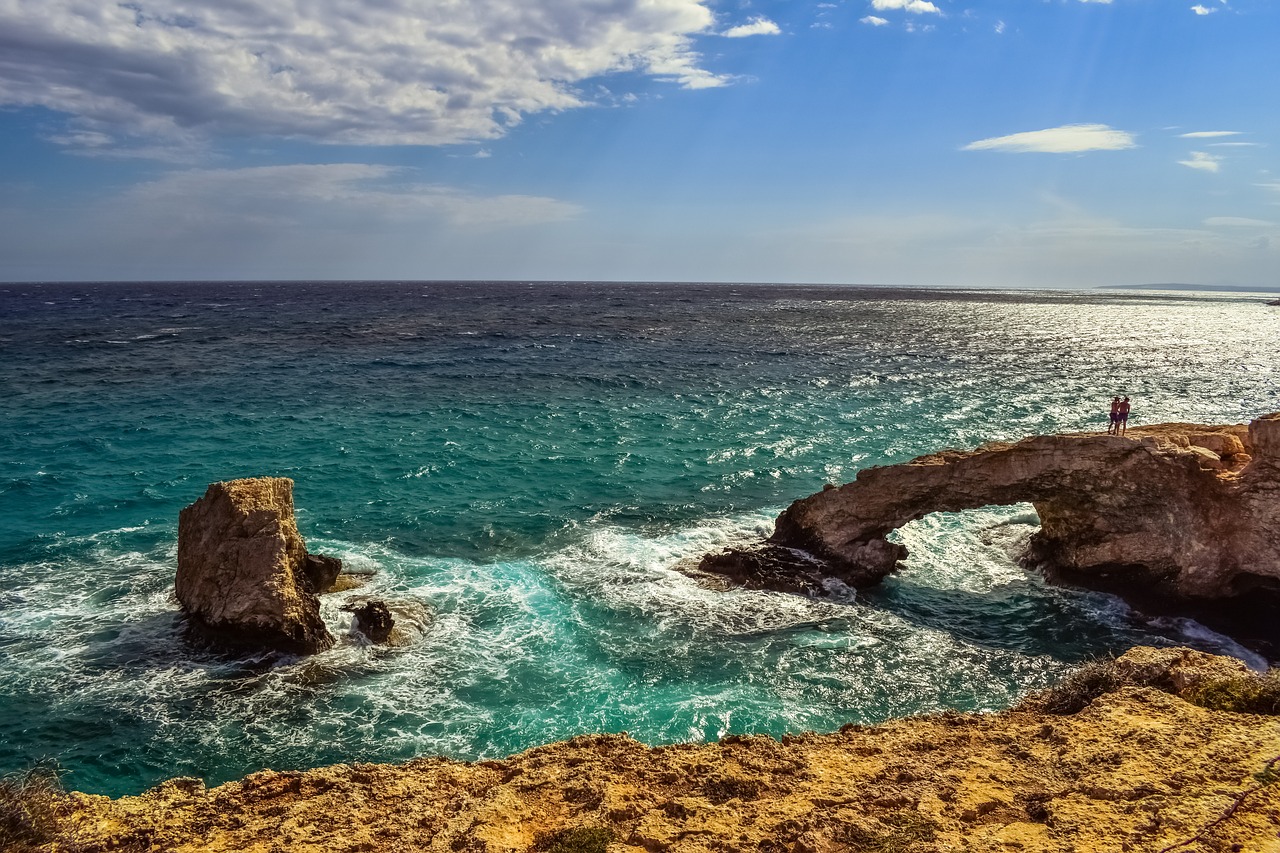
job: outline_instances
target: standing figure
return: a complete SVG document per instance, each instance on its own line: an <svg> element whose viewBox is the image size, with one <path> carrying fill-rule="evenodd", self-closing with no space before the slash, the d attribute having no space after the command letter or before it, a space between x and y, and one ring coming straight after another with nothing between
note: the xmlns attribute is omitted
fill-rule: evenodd
<svg viewBox="0 0 1280 853"><path fill-rule="evenodd" d="M1118 410L1119 419L1118 428L1120 435L1124 435L1127 430L1127 422L1129 417L1131 406L1128 396L1125 396L1119 405Z"/></svg>
<svg viewBox="0 0 1280 853"><path fill-rule="evenodd" d="M1114 396L1111 402L1109 419L1108 434L1114 434L1118 433L1120 420L1119 412L1121 401L1120 396Z"/></svg>

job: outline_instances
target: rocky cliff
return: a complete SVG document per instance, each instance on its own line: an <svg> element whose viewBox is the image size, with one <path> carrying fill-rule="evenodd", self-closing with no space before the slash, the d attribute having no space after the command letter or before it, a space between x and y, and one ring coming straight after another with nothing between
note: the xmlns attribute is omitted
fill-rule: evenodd
<svg viewBox="0 0 1280 853"><path fill-rule="evenodd" d="M1182 649L1135 649L1112 664L1095 666L1010 711L991 715L952 713L792 737L730 736L711 744L647 747L622 735L583 736L502 760L473 763L426 757L401 766L350 764L302 772L263 772L208 790L198 779L176 779L138 797L108 798L75 794L56 804L40 851L289 851L293 853L364 851L471 851L475 853L760 853L931 853L935 851L1015 851L1055 853L1183 850L1275 853L1280 847L1280 730L1274 713L1280 710L1280 681L1248 675L1239 662Z"/></svg>
<svg viewBox="0 0 1280 853"><path fill-rule="evenodd" d="M219 646L309 654L329 648L335 641L320 618L317 594L333 583L341 564L336 559L309 555L295 521L291 479L263 477L210 484L205 496L180 512L176 593L193 634Z"/></svg>
<svg viewBox="0 0 1280 853"><path fill-rule="evenodd" d="M1031 561L1080 577L1122 576L1171 597L1187 599L1229 599L1260 588L1280 591L1280 415L1270 415L1245 426L1161 425L1129 430L1126 437L1095 433L1039 436L1012 443L993 443L968 451L943 451L904 464L863 469L854 481L795 502L777 520L773 535L763 545L704 558L702 567L749 585L788 590L810 590L832 575L855 587L876 584L907 556L905 547L886 539L895 528L931 513L1030 501L1040 517L1041 529L1031 540Z"/></svg>

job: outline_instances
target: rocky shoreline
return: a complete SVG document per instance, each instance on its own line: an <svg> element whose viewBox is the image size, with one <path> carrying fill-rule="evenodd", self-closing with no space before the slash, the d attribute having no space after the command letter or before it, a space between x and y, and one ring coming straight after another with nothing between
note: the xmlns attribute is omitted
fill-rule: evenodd
<svg viewBox="0 0 1280 853"><path fill-rule="evenodd" d="M967 851L1280 851L1280 671L1253 674L1240 661L1185 649L1135 648L1117 660L1091 665L1008 711L990 714L948 713L782 738L730 735L715 743L648 747L621 734L586 735L499 760L472 763L428 757L400 765L345 764L304 771L263 771L209 790L200 779L177 778L132 798L0 786L0 845L7 853L201 851L434 851L588 853L819 853ZM859 587L877 582L907 555L887 537L895 527L931 512L1031 500L1043 522L1028 559L1099 585L1119 582L1174 600L1256 604L1280 586L1280 415L1237 426L1163 425L1113 435L1048 436L937 454L860 473L857 481L799 500L783 513L767 543L705 558L702 567L748 585L808 593L829 576ZM335 560L308 554L294 521L291 480L262 478L216 484L181 517L177 593L190 625L203 640L306 654L335 643L318 616L318 597L333 587L342 566ZM385 602L352 603L355 628L373 643L392 640L396 622Z"/></svg>
<svg viewBox="0 0 1280 853"><path fill-rule="evenodd" d="M1183 649L1138 648L1111 663L1082 671L1063 685L996 715L949 713L794 737L728 736L715 743L649 747L620 734L582 736L500 760L469 763L428 757L400 765L345 764L300 772L263 772L208 790L198 779L175 779L137 797L61 796L47 804L46 837L14 850L142 853L146 851L291 851L432 851L592 853L816 853L968 851L1280 851L1280 684L1280 679L1249 674L1238 661Z"/></svg>
<svg viewBox="0 0 1280 853"><path fill-rule="evenodd" d="M907 549L889 537L899 526L933 513L1026 502L1034 505L1042 527L1030 540L1024 563L1062 581L1119 594L1165 612L1207 616L1221 626L1237 615L1254 630L1253 644L1273 659L1280 655L1280 626L1268 615L1280 607L1280 415L1270 414L1240 425L1162 424L1130 429L1125 436L1097 433L1034 436L1014 443L989 443L972 450L946 450L899 464L863 469L853 481L796 501L777 518L772 535L762 542L705 556L699 568L744 586L818 595L829 578L860 588L876 585L907 559Z"/></svg>

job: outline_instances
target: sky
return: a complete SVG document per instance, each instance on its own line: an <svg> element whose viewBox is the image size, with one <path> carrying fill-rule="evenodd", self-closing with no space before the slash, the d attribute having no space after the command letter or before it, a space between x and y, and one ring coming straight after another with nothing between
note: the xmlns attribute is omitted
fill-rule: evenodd
<svg viewBox="0 0 1280 853"><path fill-rule="evenodd" d="M0 0L0 280L457 279L784 282L1035 288L1164 283L1274 287L1280 279L1280 8L1274 0L194 0Z"/></svg>

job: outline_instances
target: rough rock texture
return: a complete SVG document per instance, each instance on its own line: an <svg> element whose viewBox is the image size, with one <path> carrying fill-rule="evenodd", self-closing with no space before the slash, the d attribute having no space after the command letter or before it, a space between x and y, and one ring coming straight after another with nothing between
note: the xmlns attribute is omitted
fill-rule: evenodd
<svg viewBox="0 0 1280 853"><path fill-rule="evenodd" d="M366 636L372 643L385 643L390 639L395 623L392 613L385 602L377 600L364 600L346 604L340 609L354 614L354 628Z"/></svg>
<svg viewBox="0 0 1280 853"><path fill-rule="evenodd" d="M885 539L894 529L930 513L1026 502L1034 504L1042 526L1031 542L1033 561L1075 576L1123 575L1176 599L1226 599L1259 588L1280 589L1280 415L1270 415L1245 426L1163 425L1131 429L1125 437L1094 433L1032 437L1015 443L992 443L971 451L944 451L902 464L861 470L854 482L796 501L778 519L772 537L761 546L707 557L701 567L747 584L787 590L810 590L825 577L833 576L855 587L876 584L906 556L906 548Z"/></svg>
<svg viewBox="0 0 1280 853"><path fill-rule="evenodd" d="M191 629L200 637L221 646L310 654L329 648L335 642L320 618L318 600L312 586L326 579L332 558L311 562L312 576L308 577L308 554L296 525L292 495L293 481L285 478L251 478L211 484L203 497L180 513L176 592Z"/></svg>
<svg viewBox="0 0 1280 853"><path fill-rule="evenodd" d="M334 591L342 571L342 563L339 559L323 555L317 555L307 554L303 564L303 574L311 592L318 595Z"/></svg>
<svg viewBox="0 0 1280 853"><path fill-rule="evenodd" d="M301 772L263 772L208 790L196 779L176 779L138 797L115 799L75 794L64 808L63 833L79 851L289 851L293 853L364 851L605 851L609 853L816 853L974 851L1023 851L1027 853L1154 853L1177 845L1177 850L1280 852L1280 773L1280 727L1277 718L1206 710L1165 691L1236 673L1238 665L1192 651L1145 649L1120 658L1144 681L1159 687L1125 686L1097 697L1073 715L1048 715L1023 708L999 714L946 714L786 738L730 735L718 743L649 748L621 735L583 736L502 760L470 764L430 757L399 766L352 764Z"/></svg>

